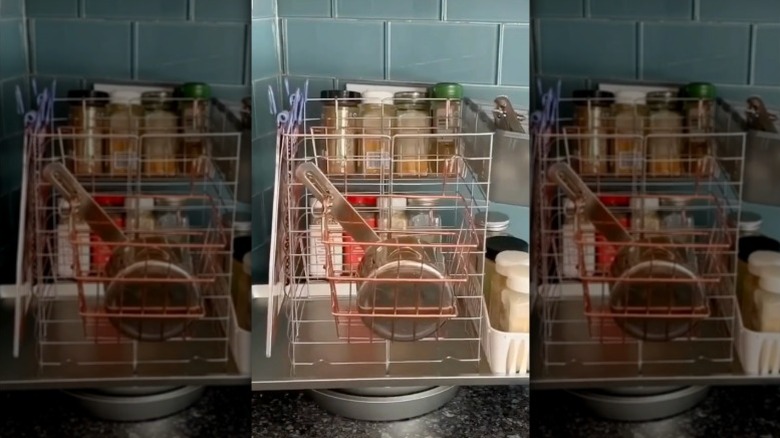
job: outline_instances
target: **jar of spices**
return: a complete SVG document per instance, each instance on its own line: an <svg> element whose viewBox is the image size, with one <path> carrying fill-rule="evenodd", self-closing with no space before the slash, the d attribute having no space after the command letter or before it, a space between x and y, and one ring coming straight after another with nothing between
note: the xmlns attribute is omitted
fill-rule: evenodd
<svg viewBox="0 0 780 438"><path fill-rule="evenodd" d="M406 230L408 226L408 220L406 211L407 201L405 197L389 196L378 197L377 204L379 210L378 229L388 231ZM389 238L391 233L381 233L383 239Z"/></svg>
<svg viewBox="0 0 780 438"><path fill-rule="evenodd" d="M630 229L631 222L630 218L629 209L631 199L629 196L613 195L605 195L598 197L601 201L610 211L625 229ZM596 254L598 271L603 274L608 274L612 264L620 247L609 244L603 234L596 231L596 238L597 245Z"/></svg>
<svg viewBox="0 0 780 438"><path fill-rule="evenodd" d="M394 96L394 103L397 111L396 134L400 135L394 138L393 153L395 162L394 171L398 174L404 176L424 176L428 174L429 166L428 156L430 148L431 137L424 137L431 133L430 108L424 93L413 91L408 92L397 92Z"/></svg>
<svg viewBox="0 0 780 438"><path fill-rule="evenodd" d="M120 90L112 93L110 98L109 113L109 132L111 136L108 141L108 174L115 176L122 176L135 174L138 170L139 157L138 140L144 113L143 108L140 103L141 97L140 92Z"/></svg>
<svg viewBox="0 0 780 438"><path fill-rule="evenodd" d="M324 140L325 150L326 174L352 175L358 172L356 155L357 138L348 136L358 134L359 117L360 113L358 107L361 94L356 92L337 90L325 90L320 93L323 100L321 121L327 135L339 135L343 137Z"/></svg>
<svg viewBox="0 0 780 438"><path fill-rule="evenodd" d="M647 141L647 171L650 176L680 176L683 172L683 139L681 135L683 131L683 116L679 112L678 107L677 94L670 91L659 91L647 93L647 103L649 111L648 124L648 132L650 136Z"/></svg>
<svg viewBox="0 0 780 438"><path fill-rule="evenodd" d="M184 136L182 142L184 164L183 173L193 175L201 175L205 170L200 168L200 158L208 153L208 138L201 135L210 132L210 108L211 90L208 84L202 83L186 83L181 86L179 90L183 100L180 106L182 129Z"/></svg>
<svg viewBox="0 0 780 438"><path fill-rule="evenodd" d="M574 104L574 120L577 131L578 138L576 142L579 160L579 174L586 175L607 174L610 169L610 159L609 155L610 139L606 137L611 131L612 118L611 109L615 97L613 93L599 90L577 90L573 92Z"/></svg>
<svg viewBox="0 0 780 438"><path fill-rule="evenodd" d="M130 198L128 197L124 203L127 217L126 221L128 233L128 237L132 239L137 239L156 229L157 222L154 213L155 204L154 198L146 197L136 197Z"/></svg>
<svg viewBox="0 0 780 438"><path fill-rule="evenodd" d="M498 274L496 266L498 255L505 252L513 252L528 253L528 243L518 238L511 236L494 236L487 239L485 243L485 261L482 282L482 288L483 294L491 319L491 325L498 328L498 317L495 313L498 307L496 301L500 299L500 295L496 296L491 293L494 281L494 277ZM493 313L490 313L490 309L493 309Z"/></svg>
<svg viewBox="0 0 780 438"><path fill-rule="evenodd" d="M695 227L694 218L687 212L689 205L689 200L684 197L667 197L661 199L660 203L663 211L661 219L661 227L670 237L675 243L693 243Z"/></svg>
<svg viewBox="0 0 780 438"><path fill-rule="evenodd" d="M154 229L158 229L162 231L167 242L178 244L184 244L189 243L189 218L182 210L185 198L176 196L167 196L154 199L157 212L157 220ZM238 232L236 232L234 237L238 237Z"/></svg>
<svg viewBox="0 0 780 438"><path fill-rule="evenodd" d="M492 211L487 213L479 212L474 217L474 221L476 232L480 235L479 246L477 250L472 258L472 262L476 273L483 269L483 260L486 250L486 243L488 239L500 236L511 236L508 232L510 221L509 217L503 213ZM481 231L484 230L484 235Z"/></svg>
<svg viewBox="0 0 780 438"><path fill-rule="evenodd" d="M366 195L351 195L344 198L352 205L371 228L377 229L377 217L376 213L377 203L377 197ZM350 275L354 272L356 272L365 252L361 245L355 242L354 238L346 232L343 237L344 268L345 274Z"/></svg>
<svg viewBox="0 0 780 438"><path fill-rule="evenodd" d="M614 117L614 132L616 136L613 143L613 162L614 173L619 176L634 176L643 170L642 138L645 130L645 120L647 113L644 92L628 91L619 91L615 97L615 104L613 109Z"/></svg>
<svg viewBox="0 0 780 438"><path fill-rule="evenodd" d="M761 276L758 282L758 286L755 292L755 302L757 319L757 323L754 328L761 332L770 332L775 333L780 332L780 266L766 266L761 271Z"/></svg>
<svg viewBox="0 0 780 438"><path fill-rule="evenodd" d="M647 238L658 234L661 229L661 220L659 214L659 209L660 205L659 198L646 197L635 197L631 199L632 218L631 225L635 237L642 238Z"/></svg>
<svg viewBox="0 0 780 438"><path fill-rule="evenodd" d="M375 138L363 138L359 158L362 163L362 173L370 175L388 174L391 170L391 150L389 140L379 136L390 136L395 125L396 109L392 103L393 99L393 93L374 90L363 92L363 99L360 109L362 124L362 131L365 136L371 136Z"/></svg>
<svg viewBox="0 0 780 438"><path fill-rule="evenodd" d="M431 95L435 100L432 104L433 125L437 136L432 142L429 161L431 173L447 176L454 176L457 172L457 162L452 158L457 155L459 149L457 145L458 137L447 137L446 134L459 134L461 130L463 87L456 83L438 83L431 89Z"/></svg>
<svg viewBox="0 0 780 438"><path fill-rule="evenodd" d="M99 236L93 232L90 236L91 244L91 256L92 254L91 266L94 272L99 276L103 276L103 270L110 259L117 246L114 244L105 244ZM125 215L123 214L122 207L126 199L122 196L95 196L94 199L97 204L100 205L115 225L121 229L125 228Z"/></svg>
<svg viewBox="0 0 780 438"><path fill-rule="evenodd" d="M178 168L176 159L180 147L178 135L178 118L174 110L174 106L170 95L164 91L151 91L142 94L142 102L145 111L144 118L141 156L143 163L143 171L145 176L176 176Z"/></svg>
<svg viewBox="0 0 780 438"><path fill-rule="evenodd" d="M698 168L698 160L710 154L709 140L706 134L714 133L716 88L712 83L690 83L684 87L682 94L685 98L685 122L688 134L698 134L687 138L687 145L684 155L687 165L687 172L694 173Z"/></svg>
<svg viewBox="0 0 780 438"><path fill-rule="evenodd" d="M432 243L441 243L441 235L436 231L441 229L442 225L442 221L439 213L436 208L438 203L438 199L434 197L410 197L406 199L409 218L409 229L424 231L424 233L418 235L421 241Z"/></svg>
<svg viewBox="0 0 780 438"><path fill-rule="evenodd" d="M108 93L92 90L70 90L67 96L69 103L69 122L76 136L72 142L73 165L71 169L75 175L99 175L104 173L104 142L105 126L107 119Z"/></svg>

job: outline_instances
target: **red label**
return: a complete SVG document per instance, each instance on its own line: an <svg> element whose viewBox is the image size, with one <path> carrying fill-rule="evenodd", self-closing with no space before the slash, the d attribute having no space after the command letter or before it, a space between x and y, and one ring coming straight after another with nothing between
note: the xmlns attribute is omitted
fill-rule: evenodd
<svg viewBox="0 0 780 438"><path fill-rule="evenodd" d="M355 244L353 245L344 245L344 270L346 274L350 274L356 271L363 257L365 252L362 246ZM377 225L376 217L372 217L368 218L364 217L365 222L373 229L376 229ZM349 234L345 233L343 237L343 242L347 243L355 241Z"/></svg>

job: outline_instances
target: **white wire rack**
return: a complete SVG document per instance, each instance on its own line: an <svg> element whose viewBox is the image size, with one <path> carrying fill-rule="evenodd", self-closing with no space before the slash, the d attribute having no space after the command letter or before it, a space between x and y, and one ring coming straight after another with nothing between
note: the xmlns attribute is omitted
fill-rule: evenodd
<svg viewBox="0 0 780 438"><path fill-rule="evenodd" d="M479 252L479 237L484 231L475 228L473 219L476 212L487 211L493 132L487 132L436 134L429 128L402 129L390 128L379 134L365 134L358 117L355 124L336 132L316 117L305 120L303 132L279 136L280 158L277 163L281 170L276 208L279 213L272 235L274 246L270 267L270 296L268 333L286 329L290 340L289 353L294 375L298 376L349 375L350 371L375 369L377 375L443 375L474 372L479 368L483 270ZM447 321L433 334L414 342L392 342L372 334L356 309L356 289L359 282L341 253L358 247L324 231L326 251L318 253L316 247L321 228L313 224L311 195L294 176L296 166L308 161L316 162L325 173L331 170L329 179L345 196L382 197L432 197L438 201L435 207L407 207L407 215L422 213L441 217L441 227L409 229L394 234L440 237L431 245L443 255L446 278L455 291L456 304L454 313L440 316ZM385 165L371 175L357 168L344 173L343 158L335 174L326 150L330 142L347 140L360 144L345 158L363 163L367 157L359 152L365 144L377 145ZM457 145L453 156L435 156L424 153L416 157L404 157L399 153L406 141L429 145L442 140L452 141ZM397 126L397 117L383 114L380 125ZM288 327L276 327L283 308L287 310ZM306 105L340 104L344 102L310 99ZM363 214L379 214L378 206L358 207ZM381 235L389 231L380 222L376 231ZM273 342L268 342L266 356L271 357ZM326 372L322 367L327 365L340 369ZM470 266L480 259L476 269Z"/></svg>
<svg viewBox="0 0 780 438"><path fill-rule="evenodd" d="M230 341L234 334L231 297L232 247L241 134L235 117L218 101L212 99L209 112L203 117L207 125L195 131L176 128L162 132L148 128L141 114L128 116L129 125L141 127L133 134L111 132L107 120L97 118L88 130L66 117L54 120L53 130L27 136L26 144L31 164L27 208L29 219L24 238L24 258L28 261L35 315L38 359L44 375L68 366L76 376L123 375L180 375L184 366L188 373L227 373L231 362ZM79 205L54 188L43 174L49 164L61 162L131 240L128 245L104 243L80 218ZM110 266L117 260L112 255L119 247L132 248L143 264L150 265L154 253L175 263L186 275L174 276L171 264L159 273L149 269L119 278ZM117 141L127 150L125 165L118 173L110 152ZM204 151L195 159L182 153L185 143L200 143ZM174 157L155 155L153 148L162 146L174 149ZM54 105L87 107L86 101L58 100ZM167 287L173 290L185 288L193 293L184 297L161 292ZM108 292L119 283L129 292L115 296ZM94 151L88 156L74 152L89 144ZM150 210L151 218L143 219L138 204ZM196 104L179 99L179 105Z"/></svg>
<svg viewBox="0 0 780 438"><path fill-rule="evenodd" d="M537 188L539 203L534 206L534 215L541 215L533 237L540 245L536 293L540 302L542 374L550 378L595 380L612 377L671 376L707 374L730 371L734 359L736 259L737 229L728 223L727 215L740 212L745 150L745 135L731 108L719 101L715 111L715 129L704 134L693 134L682 131L649 134L621 135L603 128L596 132L579 130L572 119L562 114L552 132L544 134L550 153L546 155L540 152L537 162L541 182ZM657 291L685 284L701 288L704 297L699 301L683 299L660 303L648 293L643 301L616 305L611 294L620 274L614 270L615 254L625 245L665 254L677 254L693 272L690 277L660 280L652 273L628 280L633 286L648 287L660 281ZM598 196L616 218L626 218L623 224L634 240L672 237L662 243L624 244L606 241L581 220L571 221L571 211L564 212L565 193L545 175L553 163L570 163L592 192ZM685 145L694 137L708 144L708 159L701 161L680 156L670 169L654 148L670 144ZM631 171L619 176L611 172L618 160L612 149L617 142L634 147L632 153L639 158ZM581 148L599 144L607 146L609 151L600 157L604 164L599 172L582 170ZM660 203L661 229L644 218L653 202L630 200L649 198ZM685 225L662 222L667 215L688 218ZM564 225L566 215L570 222Z"/></svg>

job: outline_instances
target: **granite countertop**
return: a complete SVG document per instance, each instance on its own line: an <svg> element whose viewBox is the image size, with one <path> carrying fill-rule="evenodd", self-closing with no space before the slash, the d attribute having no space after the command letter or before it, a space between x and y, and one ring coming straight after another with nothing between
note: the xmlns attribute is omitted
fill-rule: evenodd
<svg viewBox="0 0 780 438"><path fill-rule="evenodd" d="M780 387L774 386L713 387L707 398L695 408L671 418L641 423L622 423L595 418L579 400L570 394L559 391L532 391L531 396L533 410L531 437L599 437L662 438L713 437L780 437Z"/></svg>
<svg viewBox="0 0 780 438"><path fill-rule="evenodd" d="M191 407L172 416L147 422L123 423L109 422L96 419L85 413L74 399L59 391L16 391L0 392L0 402L2 409L0 416L0 437L57 437L102 438L106 437L129 438L220 437L247 437L250 432L250 390L248 386L208 387L202 398Z"/></svg>
<svg viewBox="0 0 780 438"><path fill-rule="evenodd" d="M452 438L463 437L486 438L525 438L529 436L529 393L527 387L514 386L510 387L463 387L452 401L440 409L424 416L404 421L390 422L369 422L357 421L331 415L312 401L305 392L255 392L252 396L252 436L267 438L283 437L288 438L349 438L354 437L377 438L434 438L443 437Z"/></svg>

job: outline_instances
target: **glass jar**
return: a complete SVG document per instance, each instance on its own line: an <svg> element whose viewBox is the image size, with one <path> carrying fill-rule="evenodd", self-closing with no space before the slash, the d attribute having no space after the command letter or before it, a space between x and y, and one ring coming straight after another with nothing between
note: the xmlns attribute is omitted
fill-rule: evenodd
<svg viewBox="0 0 780 438"><path fill-rule="evenodd" d="M529 253L518 251L501 251L495 258L495 272L491 279L489 293L486 299L490 321L492 327L501 327L500 320L502 292L506 287L507 278L511 275L530 277L530 260Z"/></svg>
<svg viewBox="0 0 780 438"><path fill-rule="evenodd" d="M108 93L92 90L70 90L67 96L69 100L69 123L73 129L73 133L77 136L72 142L73 165L71 169L75 175L99 175L104 173L104 134L107 117Z"/></svg>
<svg viewBox="0 0 780 438"><path fill-rule="evenodd" d="M562 232L562 275L567 278L577 278L593 276L596 268L595 226L589 221L584 213L584 209L567 198L564 202L565 219ZM585 266L580 266L581 259Z"/></svg>
<svg viewBox="0 0 780 438"><path fill-rule="evenodd" d="M678 111L677 93L669 91L648 92L646 99L649 111L647 132L650 136L647 140L647 171L650 176L678 176L683 174L683 163L682 159L683 149L683 139L681 135L683 131L683 116ZM656 134L660 136L654 138Z"/></svg>
<svg viewBox="0 0 780 438"><path fill-rule="evenodd" d="M431 96L437 100L432 103L432 112L435 131L438 136L432 142L429 160L430 172L434 174L442 174L446 176L454 176L457 172L457 162L451 158L457 155L459 148L457 144L459 137L445 137L446 134L457 134L461 132L461 127L463 88L459 83L440 83L433 86Z"/></svg>
<svg viewBox="0 0 780 438"><path fill-rule="evenodd" d="M642 170L643 163L642 148L642 136L645 130L645 118L647 113L645 101L645 96L642 92L630 91L619 91L615 97L615 104L613 108L614 120L614 132L617 136L613 142L613 166L615 174L621 176L630 176L639 174Z"/></svg>
<svg viewBox="0 0 780 438"><path fill-rule="evenodd" d="M436 208L438 202L438 198L428 197L411 197L407 199L407 207L409 219L408 222L409 229L426 231L417 237L422 241L434 244L441 243L441 235L436 231L441 229L442 225L442 220Z"/></svg>
<svg viewBox="0 0 780 438"><path fill-rule="evenodd" d="M327 174L333 174L348 175L357 173L356 148L358 138L348 136L357 134L358 118L360 114L358 109L359 101L361 94L356 92L337 90L323 90L320 95L323 100L321 121L327 135L339 135L344 137L325 140L324 154Z"/></svg>
<svg viewBox="0 0 780 438"><path fill-rule="evenodd" d="M744 305L742 310L743 315L747 315L744 322L747 327L755 330L758 325L758 313L755 307L756 297L756 291L759 287L759 281L764 269L769 266L780 266L780 253L773 251L759 250L754 252L748 257L747 270L742 290L743 296L742 302Z"/></svg>
<svg viewBox="0 0 780 438"><path fill-rule="evenodd" d="M775 333L780 332L780 266L767 266L761 269L761 276L758 282L755 293L756 319L755 330L762 332L770 332Z"/></svg>
<svg viewBox="0 0 780 438"><path fill-rule="evenodd" d="M201 168L201 157L208 154L209 145L208 138L201 135L210 132L210 108L211 90L208 84L202 83L187 83L178 88L183 99L180 105L180 114L182 126L182 131L185 135L182 140L183 173L191 175L200 175L207 170Z"/></svg>
<svg viewBox="0 0 780 438"><path fill-rule="evenodd" d="M430 146L431 137L423 137L431 133L430 106L424 99L426 94L419 92L399 92L394 94L394 102L397 113L396 129L395 133L401 135L394 138L394 145L395 173L404 176L424 176L428 174L429 164L428 157ZM411 135L416 137L405 137Z"/></svg>
<svg viewBox="0 0 780 438"><path fill-rule="evenodd" d="M94 232L90 234L91 248L91 264L92 272L99 276L103 275L103 269L109 261L114 251L118 247L114 244L105 244L99 236ZM125 216L121 210L122 206L125 202L125 198L121 196L112 196L95 196L94 201L100 205L115 225L122 230L125 226Z"/></svg>
<svg viewBox="0 0 780 438"><path fill-rule="evenodd" d="M109 109L109 132L111 136L108 141L108 174L116 176L123 176L135 174L138 170L139 155L138 150L138 137L144 113L143 108L140 104L141 93L133 91L116 91L111 94Z"/></svg>
<svg viewBox="0 0 780 438"><path fill-rule="evenodd" d="M162 197L154 199L156 206L157 216L157 220L155 229L161 230L164 234L165 239L170 243L181 244L189 243L189 220L187 215L181 211L184 204L184 198L172 196L170 197ZM238 235L233 236L238 238Z"/></svg>
<svg viewBox="0 0 780 438"><path fill-rule="evenodd" d="M631 201L632 214L631 227L636 238L644 238L651 237L658 234L661 229L661 221L659 215L659 198L645 198L633 197Z"/></svg>
<svg viewBox="0 0 780 438"><path fill-rule="evenodd" d="M578 169L581 175L607 174L610 169L609 153L610 139L604 136L610 134L612 121L611 107L614 102L614 93L597 90L577 90L573 92L574 104L574 122L577 129L577 135L586 137L580 137L574 142L577 146L579 161Z"/></svg>
<svg viewBox="0 0 780 438"><path fill-rule="evenodd" d="M395 125L396 109L392 104L393 93L374 90L363 92L363 102L360 106L362 133L367 136L390 136ZM390 148L389 139L379 138L364 138L360 144L360 151L358 159L362 162L360 166L363 174L372 175L388 174L391 170Z"/></svg>
<svg viewBox="0 0 780 438"><path fill-rule="evenodd" d="M143 163L143 171L146 176L175 176L177 172L177 156L180 147L178 135L178 118L169 94L163 91L154 91L142 93L142 103L145 111L144 116L141 159Z"/></svg>
<svg viewBox="0 0 780 438"><path fill-rule="evenodd" d="M144 197L134 197L125 199L126 220L128 237L132 240L139 239L149 232L156 230L157 221L154 215L154 211L155 205L154 198Z"/></svg>
<svg viewBox="0 0 780 438"><path fill-rule="evenodd" d="M483 212L477 213L474 217L475 228L479 234L484 228L484 238L480 239L480 250L484 252L485 246L485 240L491 237L509 235L508 230L511 223L509 216L503 213L494 211L491 211L487 213Z"/></svg>
<svg viewBox="0 0 780 438"><path fill-rule="evenodd" d="M698 167L698 160L711 153L707 134L714 133L716 88L712 83L690 83L684 87L682 93L686 101L684 107L686 129L688 134L700 134L688 137L684 156L687 163L687 172L694 173Z"/></svg>
<svg viewBox="0 0 780 438"><path fill-rule="evenodd" d="M663 211L661 219L661 227L665 233L669 235L674 242L681 243L694 243L694 237L693 232L695 229L694 219L687 211L689 204L688 199L681 197L670 197L668 198L661 198L661 206Z"/></svg>
<svg viewBox="0 0 780 438"><path fill-rule="evenodd" d="M499 330L512 333L529 333L530 329L530 276L513 273L506 278L506 286L501 292L501 300L502 306L500 314L500 319Z"/></svg>
<svg viewBox="0 0 780 438"><path fill-rule="evenodd" d="M371 228L377 229L377 217L376 213L377 201L377 196L359 195L345 196L347 201L352 205ZM344 268L345 274L350 275L357 270L365 252L364 248L358 244L354 244L355 240L351 235L345 232L343 238Z"/></svg>
<svg viewBox="0 0 780 438"><path fill-rule="evenodd" d="M598 197L601 201L610 211L624 228L628 230L631 225L630 216L628 212L631 201L630 196L612 195L605 195ZM608 244L605 237L600 233L596 231L596 240L597 244L596 254L598 271L607 276L620 247Z"/></svg>
<svg viewBox="0 0 780 438"><path fill-rule="evenodd" d="M379 230L389 231L406 230L408 227L408 218L406 213L407 201L405 197L396 197L384 196L377 199L377 206L379 210L378 225ZM386 239L390 238L392 233L380 233L382 238Z"/></svg>

